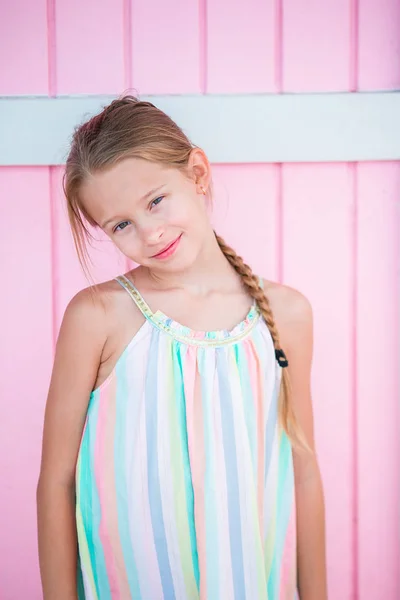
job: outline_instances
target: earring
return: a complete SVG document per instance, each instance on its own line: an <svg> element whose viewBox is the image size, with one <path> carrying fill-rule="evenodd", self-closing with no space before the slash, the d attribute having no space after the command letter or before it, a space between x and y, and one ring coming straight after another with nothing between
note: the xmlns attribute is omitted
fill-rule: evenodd
<svg viewBox="0 0 400 600"><path fill-rule="evenodd" d="M206 191L203 186L200 186L200 188L204 196L206 193Z"/></svg>

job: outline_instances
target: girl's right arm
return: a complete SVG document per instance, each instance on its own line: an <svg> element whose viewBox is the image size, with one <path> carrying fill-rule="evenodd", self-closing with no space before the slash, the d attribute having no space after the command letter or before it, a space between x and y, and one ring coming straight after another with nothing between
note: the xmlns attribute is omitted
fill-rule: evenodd
<svg viewBox="0 0 400 600"><path fill-rule="evenodd" d="M75 513L75 469L90 393L94 386L106 338L106 323L104 306L88 288L76 295L66 309L58 338L54 363L45 412L41 467L37 488L37 505L39 560L44 600L77 600L76 570L77 566L77 543Z"/></svg>

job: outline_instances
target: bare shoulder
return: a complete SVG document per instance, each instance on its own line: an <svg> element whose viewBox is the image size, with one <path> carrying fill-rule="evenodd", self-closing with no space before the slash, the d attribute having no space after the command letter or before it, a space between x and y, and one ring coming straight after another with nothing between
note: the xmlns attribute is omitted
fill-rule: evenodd
<svg viewBox="0 0 400 600"><path fill-rule="evenodd" d="M308 337L312 341L313 329L313 311L312 306L308 298L301 292L293 287L266 280L264 280L264 289L269 301L278 329L282 342L290 346L296 345L301 337L304 343Z"/></svg>
<svg viewBox="0 0 400 600"><path fill-rule="evenodd" d="M127 294L115 280L110 280L99 284L85 288L78 292L70 301L65 311L64 318L64 322L83 325L85 329L94 329L100 333L103 329L106 332L110 318L112 319L114 314L118 312L126 300Z"/></svg>
<svg viewBox="0 0 400 600"><path fill-rule="evenodd" d="M93 315L93 318L102 314L111 307L116 293L120 287L115 281L111 280L99 284L87 287L81 290L74 295L67 306L66 313L73 315L85 314L87 316Z"/></svg>
<svg viewBox="0 0 400 600"><path fill-rule="evenodd" d="M57 344L58 349L62 348L65 344L69 345L71 338L79 339L89 336L94 341L100 338L105 330L105 313L100 295L91 288L87 288L78 292L69 302L65 310L58 335Z"/></svg>
<svg viewBox="0 0 400 600"><path fill-rule="evenodd" d="M86 348L86 356L93 353L97 364L96 376L92 386L97 387L103 383L113 369L121 353L143 324L143 316L123 287L114 279L82 290L75 295L70 302L65 312L63 323L60 331L59 342L62 346L66 340L75 341L82 349ZM67 347L72 347L67 341Z"/></svg>
<svg viewBox="0 0 400 600"><path fill-rule="evenodd" d="M89 360L96 368L100 362L103 350L107 340L109 327L108 323L110 308L114 305L107 283L83 289L73 296L66 307L58 335L53 375L57 376L59 372L63 373L66 365L79 355L83 360L81 364L87 366Z"/></svg>

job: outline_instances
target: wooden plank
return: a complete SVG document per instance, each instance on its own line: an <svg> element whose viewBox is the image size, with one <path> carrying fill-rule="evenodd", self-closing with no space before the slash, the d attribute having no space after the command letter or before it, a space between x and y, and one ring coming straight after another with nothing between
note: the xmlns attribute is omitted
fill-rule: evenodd
<svg viewBox="0 0 400 600"><path fill-rule="evenodd" d="M166 2L158 2L156 6L147 0L132 0L132 75L133 87L138 94L169 94L200 93L200 19L198 2L194 0L170 0Z"/></svg>
<svg viewBox="0 0 400 600"><path fill-rule="evenodd" d="M249 264L255 273L268 279L276 279L278 275L278 215L278 198L279 182L277 170L278 166L242 164L233 166L229 165L213 165L215 196L213 204L213 222L217 231Z"/></svg>
<svg viewBox="0 0 400 600"><path fill-rule="evenodd" d="M276 18L274 2L260 2L260 0L249 0L245 3L238 0L211 0L207 2L206 25L206 93L262 93L279 91L276 79L278 64L280 57L277 53L277 45L279 40L280 32L276 25Z"/></svg>
<svg viewBox="0 0 400 600"><path fill-rule="evenodd" d="M400 2L396 0L359 0L359 32L358 61L359 65L358 76L358 90L379 90L386 89L395 90L400 88L400 35L399 31L400 15Z"/></svg>
<svg viewBox="0 0 400 600"><path fill-rule="evenodd" d="M39 472L43 415L52 361L51 240L48 168L2 168L0 172L0 187L6 213L0 221L0 242L2 286L0 297L1 330L0 341L1 368L0 373L0 394L2 409L0 424L0 464L1 490L0 531L1 578L0 587L4 598L33 598L40 585L37 550L36 513L36 486Z"/></svg>
<svg viewBox="0 0 400 600"><path fill-rule="evenodd" d="M367 164L358 166L358 216L357 341L358 376L357 380L358 402L358 514L359 598L396 600L400 596L399 509L400 505L399 380L399 304L399 266L400 213L399 209L400 163L381 164Z"/></svg>
<svg viewBox="0 0 400 600"><path fill-rule="evenodd" d="M213 163L317 162L367 160L400 160L400 92L389 93L290 95L208 95L144 96L142 100L149 100L172 117L194 142L204 148ZM111 96L83 98L0 99L0 165L27 164L64 164L73 128L112 100Z"/></svg>
<svg viewBox="0 0 400 600"><path fill-rule="evenodd" d="M5 95L32 94L48 94L48 52L47 29L46 0L38 0L34 2L28 2L22 0L0 2L0 55L2 59L1 63L0 94Z"/></svg>
<svg viewBox="0 0 400 600"><path fill-rule="evenodd" d="M56 0L55 16L56 20L56 90L58 94L121 94L125 86L124 59L124 45L123 0Z"/></svg>
<svg viewBox="0 0 400 600"><path fill-rule="evenodd" d="M283 92L310 92L345 91L349 90L351 43L351 25L349 0L309 0L305 3L297 0L285 0L283 7Z"/></svg>
<svg viewBox="0 0 400 600"><path fill-rule="evenodd" d="M283 165L283 281L307 295L313 307L315 336L312 385L317 450L323 478L326 507L329 598L353 598L352 592L354 572L353 557L353 449L353 346L352 333L354 329L352 306L353 241L351 224L352 220L352 191L348 166L339 165Z"/></svg>

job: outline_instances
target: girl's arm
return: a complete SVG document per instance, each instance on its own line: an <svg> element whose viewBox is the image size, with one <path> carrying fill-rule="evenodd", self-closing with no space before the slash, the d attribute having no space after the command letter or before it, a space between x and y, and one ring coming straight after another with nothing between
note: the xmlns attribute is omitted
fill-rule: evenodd
<svg viewBox="0 0 400 600"><path fill-rule="evenodd" d="M84 290L73 298L66 310L57 343L55 358L45 412L41 468L37 488L37 505L39 560L44 600L77 600L77 543L75 513L75 473L76 461L84 425L89 397L95 381L105 340L105 326L104 309L89 290Z"/></svg>
<svg viewBox="0 0 400 600"><path fill-rule="evenodd" d="M327 596L325 539L325 512L322 482L314 445L314 432L311 393L311 373L313 350L313 320L312 309L307 299L298 291L286 287L287 295L282 335L283 347L287 352L291 385L291 397L296 417L306 437L308 443L314 453L312 455L293 451L297 516L298 587L301 600L326 600Z"/></svg>

